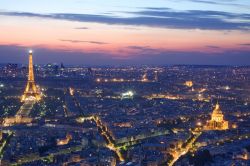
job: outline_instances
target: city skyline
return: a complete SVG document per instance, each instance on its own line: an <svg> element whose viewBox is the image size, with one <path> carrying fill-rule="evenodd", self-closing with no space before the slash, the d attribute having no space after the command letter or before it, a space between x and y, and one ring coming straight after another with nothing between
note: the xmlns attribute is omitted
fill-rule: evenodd
<svg viewBox="0 0 250 166"><path fill-rule="evenodd" d="M21 0L1 0L0 6L0 165L41 166L72 166L76 165L93 166L201 166L216 165L225 166L234 165L241 166L250 165L250 0L101 0Z"/></svg>
<svg viewBox="0 0 250 166"><path fill-rule="evenodd" d="M33 72L33 52L29 50L29 68L12 64L6 64L0 67L0 120L1 124L0 139L0 165L27 165L31 166L42 165L102 165L115 166L138 165L151 165L155 166L164 165L172 166L185 165L204 166L209 164L224 165L249 165L250 161L249 104L249 79L250 67L226 66L217 67L213 66L155 66L133 67L129 66L119 67L69 67L53 64L36 66Z"/></svg>
<svg viewBox="0 0 250 166"><path fill-rule="evenodd" d="M27 63L27 58L24 52L33 49L35 53L34 62L45 63L62 62L71 65L114 65L169 64L232 65L250 65L250 37L249 33L250 27L250 2L246 0L217 1L213 0L191 0L149 1L145 2L137 1L128 1L124 2L112 1L86 1L76 0L72 1L64 0L59 3L55 1L37 1L25 0L21 2L16 0L0 2L0 16L1 20L0 25L0 51L1 63Z"/></svg>

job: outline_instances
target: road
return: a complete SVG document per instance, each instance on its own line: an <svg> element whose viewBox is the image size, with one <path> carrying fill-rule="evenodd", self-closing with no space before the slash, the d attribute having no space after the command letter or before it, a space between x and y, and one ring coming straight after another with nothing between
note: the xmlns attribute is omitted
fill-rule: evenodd
<svg viewBox="0 0 250 166"><path fill-rule="evenodd" d="M173 166L178 159L182 156L188 153L192 147L193 147L195 142L199 137L202 133L203 132L197 132L193 133L193 136L185 143L183 144L185 144L184 147L182 147L179 151L175 151L175 153L173 155L173 159L169 164L169 166Z"/></svg>
<svg viewBox="0 0 250 166"><path fill-rule="evenodd" d="M84 122L86 120L93 120L95 123L98 129L99 133L103 136L106 141L107 144L106 147L114 152L117 156L120 162L125 160L119 148L116 147L114 143L114 140L108 130L106 126L105 127L101 120L98 116L90 116L88 117L82 117L82 122ZM82 108L81 107L80 103L74 93L74 89L72 88L69 89L70 94L73 98L74 103L75 101L75 106L83 112Z"/></svg>
<svg viewBox="0 0 250 166"><path fill-rule="evenodd" d="M32 109L34 104L35 104L35 101L27 100L29 101L25 101L25 103L21 106L19 110L16 114L16 116L24 117L28 117Z"/></svg>

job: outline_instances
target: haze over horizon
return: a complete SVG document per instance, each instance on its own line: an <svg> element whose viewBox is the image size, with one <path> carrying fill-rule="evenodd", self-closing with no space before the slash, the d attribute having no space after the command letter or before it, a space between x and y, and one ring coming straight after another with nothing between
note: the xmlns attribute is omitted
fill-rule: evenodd
<svg viewBox="0 0 250 166"><path fill-rule="evenodd" d="M57 63L63 62L68 65L108 65L161 64L187 64L210 65L250 65L250 1L246 0L168 0L145 1L137 0L120 1L110 0L103 1L89 0L61 0L60 2L53 0L34 1L30 0L2 0L0 4L0 53L1 63L27 63L27 56L29 48L34 50L34 60L36 64Z"/></svg>

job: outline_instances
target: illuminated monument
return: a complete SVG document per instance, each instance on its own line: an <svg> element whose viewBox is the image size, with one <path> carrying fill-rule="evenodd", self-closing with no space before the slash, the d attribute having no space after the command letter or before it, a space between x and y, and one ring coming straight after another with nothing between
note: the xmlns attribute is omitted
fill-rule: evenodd
<svg viewBox="0 0 250 166"><path fill-rule="evenodd" d="M27 100L39 101L41 98L40 93L39 93L35 84L34 78L33 63L32 51L30 49L29 54L29 67L28 80L24 93L21 98L22 103L23 102Z"/></svg>
<svg viewBox="0 0 250 166"><path fill-rule="evenodd" d="M207 123L204 129L207 130L227 130L229 128L228 121L226 121L224 120L224 116L220 108L220 105L217 103L214 110L213 111L211 116L211 120L207 122Z"/></svg>

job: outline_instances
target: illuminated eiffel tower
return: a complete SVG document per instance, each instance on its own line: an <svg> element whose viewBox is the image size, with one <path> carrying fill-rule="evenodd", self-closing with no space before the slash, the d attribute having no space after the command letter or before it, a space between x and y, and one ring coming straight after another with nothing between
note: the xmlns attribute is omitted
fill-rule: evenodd
<svg viewBox="0 0 250 166"><path fill-rule="evenodd" d="M27 100L39 101L41 98L41 96L37 89L36 85L35 84L34 78L33 63L32 51L30 49L29 54L29 69L28 80L24 93L21 98L22 103L23 102Z"/></svg>

